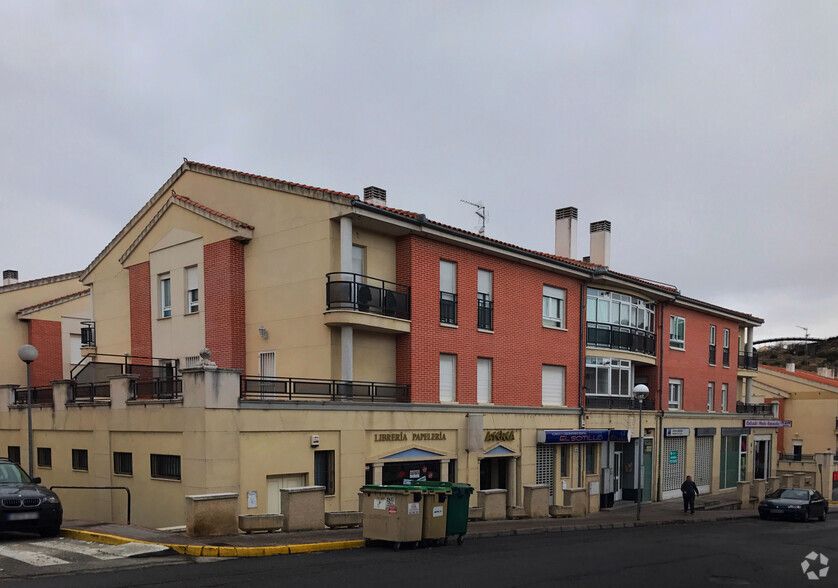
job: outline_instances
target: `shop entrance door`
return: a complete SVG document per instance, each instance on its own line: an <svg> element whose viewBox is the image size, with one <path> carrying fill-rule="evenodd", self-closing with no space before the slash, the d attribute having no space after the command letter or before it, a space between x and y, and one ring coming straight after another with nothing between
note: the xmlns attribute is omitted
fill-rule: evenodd
<svg viewBox="0 0 838 588"><path fill-rule="evenodd" d="M267 477L267 493L268 491L267 501L268 513L273 514L282 514L281 501L281 489L302 487L307 485L307 473L300 473L294 474L271 476Z"/></svg>
<svg viewBox="0 0 838 588"><path fill-rule="evenodd" d="M761 439L757 438L754 443L754 480L764 480L768 478L770 466L770 439Z"/></svg>
<svg viewBox="0 0 838 588"><path fill-rule="evenodd" d="M480 461L480 490L495 489L508 489L507 484L508 458L485 458Z"/></svg>
<svg viewBox="0 0 838 588"><path fill-rule="evenodd" d="M622 451L616 451L614 454L614 500L618 501L622 500L622 482L623 456Z"/></svg>

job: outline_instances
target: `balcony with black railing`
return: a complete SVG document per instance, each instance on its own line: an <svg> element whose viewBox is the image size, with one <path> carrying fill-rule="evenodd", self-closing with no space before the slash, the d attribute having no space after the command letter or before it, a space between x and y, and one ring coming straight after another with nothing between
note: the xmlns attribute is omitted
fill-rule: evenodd
<svg viewBox="0 0 838 588"><path fill-rule="evenodd" d="M179 377L172 376L154 379L134 381L132 385L132 392L130 400L137 401L174 401L182 399L182 379Z"/></svg>
<svg viewBox="0 0 838 588"><path fill-rule="evenodd" d="M440 292L440 323L453 325L457 325L457 293Z"/></svg>
<svg viewBox="0 0 838 588"><path fill-rule="evenodd" d="M271 377L243 376L241 380L240 400L245 401L340 401L409 403L409 386L402 384L356 381Z"/></svg>
<svg viewBox="0 0 838 588"><path fill-rule="evenodd" d="M640 408L639 401L635 398L631 396L588 395L585 395L585 406L589 409L628 409L637 410ZM650 393L642 402L642 408L645 410L655 410L653 394Z"/></svg>
<svg viewBox="0 0 838 588"><path fill-rule="evenodd" d="M95 321L81 321L81 346L85 348L96 347L96 340Z"/></svg>
<svg viewBox="0 0 838 588"><path fill-rule="evenodd" d="M478 303L477 307L478 313L478 329L493 331L493 301L483 294L478 294Z"/></svg>
<svg viewBox="0 0 838 588"><path fill-rule="evenodd" d="M395 283L360 274L341 272L333 272L326 275L327 279L326 290L326 304L328 311L345 310L369 313L390 317L409 320L411 312L410 286Z"/></svg>
<svg viewBox="0 0 838 588"><path fill-rule="evenodd" d="M128 400L180 400L182 385L180 380L179 363L178 359L172 359L106 354L96 354L87 356L71 370L70 376L72 381L68 393L68 404L106 404L110 402L111 394L110 380L114 377L130 375L135 377L131 383L131 391ZM117 357L122 361L98 361Z"/></svg>
<svg viewBox="0 0 838 588"><path fill-rule="evenodd" d="M723 348L722 355L722 363L723 367L729 367L730 363L730 349L726 347L727 348Z"/></svg>
<svg viewBox="0 0 838 588"><path fill-rule="evenodd" d="M710 365L716 365L716 346L711 344L710 346L709 344L709 356L708 361Z"/></svg>
<svg viewBox="0 0 838 588"><path fill-rule="evenodd" d="M738 365L739 369L750 370L757 370L759 361L757 352L752 352L740 351L738 358Z"/></svg>
<svg viewBox="0 0 838 588"><path fill-rule="evenodd" d="M750 414L762 416L768 416L773 417L774 413L773 404L753 403L749 403L737 402L736 407L736 413L743 414Z"/></svg>
<svg viewBox="0 0 838 588"><path fill-rule="evenodd" d="M656 339L655 334L647 331L625 326L593 322L588 321L587 326L587 347L606 348L634 352L652 356L656 356L655 343Z"/></svg>

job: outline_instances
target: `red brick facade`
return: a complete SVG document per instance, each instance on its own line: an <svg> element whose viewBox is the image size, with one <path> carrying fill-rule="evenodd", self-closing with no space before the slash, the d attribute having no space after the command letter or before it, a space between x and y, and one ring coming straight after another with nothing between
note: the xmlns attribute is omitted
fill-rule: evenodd
<svg viewBox="0 0 838 588"><path fill-rule="evenodd" d="M411 333L400 337L397 343L397 381L411 383L412 402L439 402L439 357L441 353L456 354L456 400L462 404L475 404L477 400L477 358L492 358L492 402L499 405L522 406L542 406L542 365L565 366L565 406L579 406L579 337L580 281L571 278L499 258L415 236L406 236L397 241L397 282L411 285ZM457 328L440 325L439 286L440 259L457 262ZM490 333L477 331L477 289L478 269L493 271L494 332ZM542 327L542 297L544 284L564 289L566 293L566 331Z"/></svg>
<svg viewBox="0 0 838 588"><path fill-rule="evenodd" d="M662 408L668 411L669 378L683 379L682 410L706 412L708 408L708 382L715 383L713 411L721 412L722 384L728 384L728 412L736 412L738 357L738 323L718 317L714 317L693 309L674 305L658 305L660 318L658 331L659 343L659 365L663 376L661 384ZM673 315L685 319L685 341L684 350L670 348L670 319ZM710 325L716 326L716 365L711 365L709 359ZM730 329L729 367L723 366L723 345L724 329Z"/></svg>
<svg viewBox="0 0 838 588"><path fill-rule="evenodd" d="M212 359L219 367L245 370L245 297L244 246L242 242L229 239L204 246L204 277L205 291L204 295L206 346L212 351Z"/></svg>
<svg viewBox="0 0 838 588"><path fill-rule="evenodd" d="M132 363L149 364L151 359L136 359L138 358L152 358L152 312L151 307L152 301L150 267L150 262L143 262L129 267L129 298L131 342L131 355L135 358Z"/></svg>
<svg viewBox="0 0 838 588"><path fill-rule="evenodd" d="M28 342L38 349L38 357L31 365L30 377L32 387L47 386L54 380L59 380L63 378L62 333L60 321L30 320L28 324Z"/></svg>

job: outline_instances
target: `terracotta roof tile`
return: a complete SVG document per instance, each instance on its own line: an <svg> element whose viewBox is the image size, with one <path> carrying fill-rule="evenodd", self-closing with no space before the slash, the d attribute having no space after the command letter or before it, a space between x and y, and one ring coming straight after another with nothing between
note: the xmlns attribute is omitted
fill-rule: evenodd
<svg viewBox="0 0 838 588"><path fill-rule="evenodd" d="M178 200L198 208L213 215L231 222L241 227L253 230L253 226L232 217L209 208L185 196L177 194L172 189L172 196Z"/></svg>
<svg viewBox="0 0 838 588"><path fill-rule="evenodd" d="M792 372L780 367L759 364L759 368L806 380L835 387L838 387L838 379L821 376L811 372L796 370Z"/></svg>
<svg viewBox="0 0 838 588"><path fill-rule="evenodd" d="M279 179L253 174L206 164L185 159L184 161L189 165L216 171L234 174L241 176L282 184L295 187L313 190L346 197L358 200L358 196L350 194L303 184L291 182Z"/></svg>
<svg viewBox="0 0 838 588"><path fill-rule="evenodd" d="M18 282L4 286L0 286L0 293L31 287L68 280L81 277L82 271L77 271L57 275Z"/></svg>

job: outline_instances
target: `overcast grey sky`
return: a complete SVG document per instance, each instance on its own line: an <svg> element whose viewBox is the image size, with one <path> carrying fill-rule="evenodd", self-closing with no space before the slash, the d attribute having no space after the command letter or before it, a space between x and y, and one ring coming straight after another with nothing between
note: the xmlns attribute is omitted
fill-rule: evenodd
<svg viewBox="0 0 838 588"><path fill-rule="evenodd" d="M18 269L22 280L82 269L179 166L183 158L357 194L370 183L387 189L389 205L423 212L433 219L473 230L478 224L472 208L458 200L483 200L488 210L487 235L541 251L553 252L553 209L571 205L580 208L579 255L588 254L588 223L604 219L612 221L612 269L676 285L683 294L764 317L756 339L803 334L802 325L815 337L838 336L838 225L838 1L821 1L413 2L53 2L5 0L0 5L0 198L4 222L0 237L0 267Z"/></svg>

